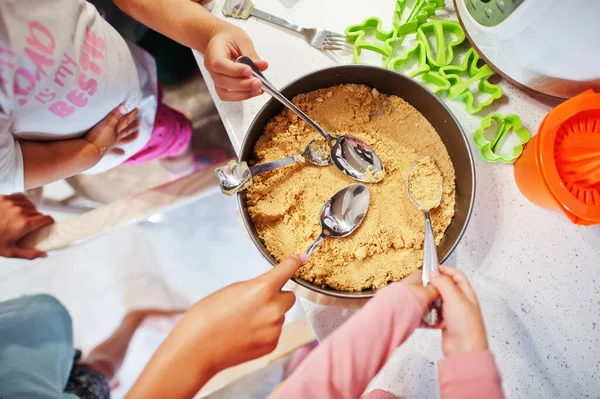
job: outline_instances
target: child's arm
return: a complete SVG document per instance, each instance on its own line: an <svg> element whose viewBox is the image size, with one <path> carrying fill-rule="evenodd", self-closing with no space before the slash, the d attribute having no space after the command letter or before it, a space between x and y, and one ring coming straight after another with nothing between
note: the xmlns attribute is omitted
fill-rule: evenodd
<svg viewBox="0 0 600 399"><path fill-rule="evenodd" d="M232 366L263 356L273 351L277 345L286 313L295 304L295 294L281 289L307 259L300 255L288 258L264 274L251 280L235 283L216 292L201 300L188 309L182 318L154 354L127 395L126 399L179 399L195 397L204 384L220 371Z"/></svg>
<svg viewBox="0 0 600 399"><path fill-rule="evenodd" d="M139 124L135 119L137 115L137 109L127 114L125 108L121 106L115 109L89 131L83 138L46 142L19 141L23 159L24 179L25 189L31 189L63 179L85 171L97 164L103 156L109 153L122 154L122 150L115 147L119 144L123 144L133 141L137 136L136 130Z"/></svg>
<svg viewBox="0 0 600 399"><path fill-rule="evenodd" d="M269 398L359 398L371 380L379 371L394 350L406 340L419 325L426 309L431 302L437 298L437 291L430 286L426 287L404 283L395 283L383 289L359 311L315 349L298 368ZM416 276L412 275L409 281L420 281L420 270Z"/></svg>
<svg viewBox="0 0 600 399"><path fill-rule="evenodd" d="M204 54L204 64L214 81L216 92L223 101L240 101L261 94L261 82L253 77L249 66L234 62L239 56L246 55L253 59L259 69L265 70L268 66L266 61L260 60L250 38L241 28L219 19L206 10L203 6L192 0L113 0L116 5L124 12L147 26L184 45Z"/></svg>
<svg viewBox="0 0 600 399"><path fill-rule="evenodd" d="M504 398L503 392L501 386L501 378L495 362L493 354L487 350L480 350L475 352L461 353L449 356L439 361L438 366L438 374L441 398L446 399L476 399L480 398L491 399L500 399Z"/></svg>
<svg viewBox="0 0 600 399"><path fill-rule="evenodd" d="M494 356L489 352L485 329L477 297L467 278L458 270L444 266L440 266L440 275L433 277L431 283L439 292L443 302L442 343L442 349L446 358L439 362L439 374L440 396L445 399L474 399L478 398L493 399L504 399L501 383L501 378L495 363Z"/></svg>
<svg viewBox="0 0 600 399"><path fill-rule="evenodd" d="M113 0L114 4L124 12L136 20L185 46L192 48L204 53L212 34L222 25L227 23L215 17L201 5L192 0Z"/></svg>

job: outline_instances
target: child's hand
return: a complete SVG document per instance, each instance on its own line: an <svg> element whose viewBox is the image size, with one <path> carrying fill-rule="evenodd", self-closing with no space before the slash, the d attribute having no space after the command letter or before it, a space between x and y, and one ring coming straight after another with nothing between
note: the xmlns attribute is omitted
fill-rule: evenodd
<svg viewBox="0 0 600 399"><path fill-rule="evenodd" d="M243 55L250 57L261 71L265 70L268 66L267 62L259 58L249 36L240 28L234 25L224 22L214 33L208 43L204 56L204 64L214 81L216 92L223 101L241 101L261 94L262 83L257 79L252 77L252 72L249 66L234 62L237 58Z"/></svg>
<svg viewBox="0 0 600 399"><path fill-rule="evenodd" d="M456 269L441 265L439 269L441 274L432 277L431 284L439 291L442 301L443 320L441 325L442 333L442 349L445 356L488 349L488 344L484 324L476 294L465 275Z"/></svg>
<svg viewBox="0 0 600 399"><path fill-rule="evenodd" d="M415 295L419 301L423 310L423 315L429 308L430 304L434 302L440 296L437 290L431 285L423 286L422 279L422 270L417 270L401 280L401 284L405 284Z"/></svg>
<svg viewBox="0 0 600 399"><path fill-rule="evenodd" d="M23 237L32 232L54 222L50 216L40 214L28 198L22 194L14 194L7 196L0 196L0 256L12 258L19 258L31 260L41 257L45 257L47 253L33 249L20 247L19 242Z"/></svg>
<svg viewBox="0 0 600 399"><path fill-rule="evenodd" d="M87 133L83 138L96 147L101 157L109 153L117 155L123 155L124 151L117 147L131 142L138 138L140 122L136 120L138 113L138 108L128 113L125 105L121 105L112 111L102 120L91 129Z"/></svg>
<svg viewBox="0 0 600 399"><path fill-rule="evenodd" d="M295 295L291 292L281 291L282 287L293 275L303 262L297 256L288 258L266 273L251 280L235 283L208 296L191 307L186 313L169 339L180 347L190 351L190 359L185 361L203 362L210 365L213 372L268 354L276 348L283 325L285 314L295 303Z"/></svg>

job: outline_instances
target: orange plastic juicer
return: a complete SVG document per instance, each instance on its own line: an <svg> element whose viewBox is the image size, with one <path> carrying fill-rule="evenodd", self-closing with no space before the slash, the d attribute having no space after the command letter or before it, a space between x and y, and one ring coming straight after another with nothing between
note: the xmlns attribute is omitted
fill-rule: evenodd
<svg viewBox="0 0 600 399"><path fill-rule="evenodd" d="M547 115L540 126L537 134L525 148L521 157L515 162L514 173L518 188L527 199L537 205L550 209L558 209L564 212L572 222L581 225L588 225L600 224L600 94L591 90L587 90L557 106Z"/></svg>

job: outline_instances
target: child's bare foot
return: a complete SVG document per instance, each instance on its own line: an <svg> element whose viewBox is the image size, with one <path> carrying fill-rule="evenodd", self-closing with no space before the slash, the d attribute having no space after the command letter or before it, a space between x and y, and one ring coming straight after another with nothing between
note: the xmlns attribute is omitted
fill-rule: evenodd
<svg viewBox="0 0 600 399"><path fill-rule="evenodd" d="M225 161L229 158L227 152L223 149L217 148L194 153L186 150L184 153L177 157L167 158L161 159L161 164L167 172L171 181Z"/></svg>
<svg viewBox="0 0 600 399"><path fill-rule="evenodd" d="M117 376L127 352L129 345L134 334L140 326L145 325L155 330L167 332L171 330L186 310L179 310L139 309L130 311L123 319L122 323L113 334L89 353L80 363L91 369L96 371L104 376L112 389L115 389L119 384Z"/></svg>

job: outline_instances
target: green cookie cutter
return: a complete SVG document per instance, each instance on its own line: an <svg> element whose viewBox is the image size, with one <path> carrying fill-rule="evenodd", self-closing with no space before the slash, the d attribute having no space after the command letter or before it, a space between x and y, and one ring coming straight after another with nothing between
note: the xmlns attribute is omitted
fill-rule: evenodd
<svg viewBox="0 0 600 399"><path fill-rule="evenodd" d="M489 162L494 162L501 161L507 163L513 162L522 155L524 145L531 139L530 132L522 126L522 122L520 117L514 114L509 114L505 116L501 114L495 113L484 118L481 123L480 128L475 131L473 137L475 143L481 150L482 157ZM501 140L511 129L520 140L519 144L512 148L512 152L497 154L496 147ZM499 126L491 142L484 137L484 131L492 126L492 121L498 122Z"/></svg>
<svg viewBox="0 0 600 399"><path fill-rule="evenodd" d="M403 74L414 79L418 78L423 81L425 86L427 86L430 90L436 94L442 91L448 90L451 86L449 81L437 73L431 71L429 66L426 61L425 47L421 40L417 39L413 47L408 50L404 55L393 58L388 65L389 69L396 71L410 59L414 57L417 57L418 64L416 69L412 71Z"/></svg>
<svg viewBox="0 0 600 399"><path fill-rule="evenodd" d="M363 23L350 26L345 30L347 41L354 43L354 63L361 64L360 55L362 50L364 49L375 52L384 56L387 60L391 56L392 50L390 43L392 41L396 38L396 34L395 30L385 31L381 28L382 24L381 18L371 17L366 19ZM383 44L374 43L364 39L370 29L375 31L375 38Z"/></svg>
<svg viewBox="0 0 600 399"><path fill-rule="evenodd" d="M410 58L416 57L418 62L417 68L413 71L404 74L412 78L416 76L430 71L430 68L426 61L426 55L424 45L420 40L416 40L416 41L413 47L407 50L405 54L394 58L389 61L388 68L396 71L407 62Z"/></svg>
<svg viewBox="0 0 600 399"><path fill-rule="evenodd" d="M423 80L422 84L425 86L435 94L449 90L451 86L450 82L438 73L433 71L429 71L413 77L418 80Z"/></svg>
<svg viewBox="0 0 600 399"><path fill-rule="evenodd" d="M407 7L409 0L397 0L394 12L394 19L393 23L398 36L406 35L417 31L418 26L426 22L431 18L435 16L435 10L444 7L444 0L415 0L408 15L403 21L402 16Z"/></svg>
<svg viewBox="0 0 600 399"><path fill-rule="evenodd" d="M501 98L503 94L502 88L498 85L490 83L488 79L494 74L493 69L486 64L480 67L476 66L480 60L479 56L472 47L466 54L461 66L450 65L440 68L439 72L441 76L448 80L451 84L448 94L448 98L453 99L461 99L465 104L465 109L468 114L475 114L491 104L497 99ZM475 105L475 98L469 87L478 82L478 91L489 95L489 98ZM470 77L464 81L461 80L461 76L465 73Z"/></svg>
<svg viewBox="0 0 600 399"><path fill-rule="evenodd" d="M417 34L419 39L424 43L426 51L428 63L432 69L437 69L451 64L454 54L453 48L461 44L465 39L465 34L461 26L457 21L449 20L441 20L432 22L424 23L417 28ZM452 33L457 37L452 42L446 43L445 31ZM436 46L435 52L431 45L428 39L428 35L434 35Z"/></svg>

